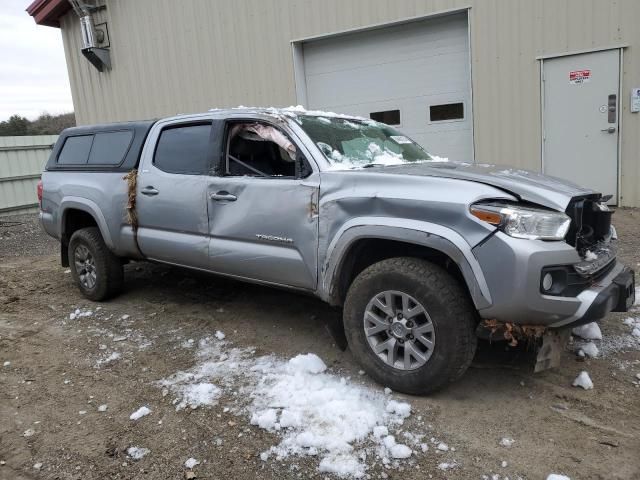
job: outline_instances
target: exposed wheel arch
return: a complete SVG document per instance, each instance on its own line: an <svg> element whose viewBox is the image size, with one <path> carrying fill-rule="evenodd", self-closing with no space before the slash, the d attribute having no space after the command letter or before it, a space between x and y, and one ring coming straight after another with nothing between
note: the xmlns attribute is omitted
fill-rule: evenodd
<svg viewBox="0 0 640 480"><path fill-rule="evenodd" d="M346 253L336 277L337 282L334 293L340 305L344 302L348 288L356 277L368 267L383 260L399 257L411 257L429 261L443 268L455 278L468 290L465 280L459 267L448 255L434 248L416 244L395 240L375 238L362 238L352 243Z"/></svg>
<svg viewBox="0 0 640 480"><path fill-rule="evenodd" d="M357 273L376 261L399 256L410 256L429 260L450 270L457 278L461 279L477 309L486 308L492 304L491 296L483 272L468 243L456 232L440 225L420 221L384 218L366 218L367 223L355 222L345 226L336 234L327 251L327 256L322 263L322 275L318 290L318 295L332 305L341 306L344 300L346 289ZM351 272L355 268L356 274Z"/></svg>

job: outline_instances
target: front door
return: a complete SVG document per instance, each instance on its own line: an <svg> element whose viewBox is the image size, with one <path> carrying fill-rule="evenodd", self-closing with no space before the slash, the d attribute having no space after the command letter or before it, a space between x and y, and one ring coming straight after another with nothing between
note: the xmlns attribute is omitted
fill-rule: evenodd
<svg viewBox="0 0 640 480"><path fill-rule="evenodd" d="M229 123L223 167L218 175L209 178L207 188L210 236L209 251L209 264L212 271L237 277L310 290L315 289L317 276L318 215L314 206L318 199L319 180L318 173L311 171L307 162L305 168L299 168L304 160L289 135L272 125L249 121Z"/></svg>
<svg viewBox="0 0 640 480"><path fill-rule="evenodd" d="M617 203L618 187L619 83L619 69L620 53L618 49L547 59L543 60L544 124L543 140L544 156L544 173L569 180L579 185L613 196L609 203Z"/></svg>

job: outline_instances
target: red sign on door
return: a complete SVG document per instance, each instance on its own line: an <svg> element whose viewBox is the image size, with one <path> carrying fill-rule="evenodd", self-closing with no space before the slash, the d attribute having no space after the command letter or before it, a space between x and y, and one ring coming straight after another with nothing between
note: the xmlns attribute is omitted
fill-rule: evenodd
<svg viewBox="0 0 640 480"><path fill-rule="evenodd" d="M591 70L586 69L584 70L569 71L569 84L581 84L589 81L591 77Z"/></svg>

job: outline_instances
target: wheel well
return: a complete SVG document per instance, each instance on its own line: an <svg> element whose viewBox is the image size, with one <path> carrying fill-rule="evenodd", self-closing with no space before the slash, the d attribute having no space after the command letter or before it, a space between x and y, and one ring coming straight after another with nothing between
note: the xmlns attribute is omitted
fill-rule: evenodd
<svg viewBox="0 0 640 480"><path fill-rule="evenodd" d="M70 239L74 232L80 229L88 227L94 227L98 226L92 215L84 211L76 209L70 209L65 212L62 235L62 244L68 244Z"/></svg>
<svg viewBox="0 0 640 480"><path fill-rule="evenodd" d="M396 257L412 257L427 260L442 267L461 283L460 284L468 291L468 287L458 266L449 256L438 250L421 245L392 240L376 239L360 239L350 246L344 257L345 259L340 269L337 279L337 288L334 292L334 299L339 305L343 304L349 287L355 278L364 270L371 265L383 260Z"/></svg>

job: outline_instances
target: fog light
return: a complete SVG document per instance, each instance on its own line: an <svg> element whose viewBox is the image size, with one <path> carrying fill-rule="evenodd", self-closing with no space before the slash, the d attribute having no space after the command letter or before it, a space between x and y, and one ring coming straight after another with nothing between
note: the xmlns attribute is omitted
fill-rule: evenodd
<svg viewBox="0 0 640 480"><path fill-rule="evenodd" d="M551 274L550 273L546 273L543 278L542 285L542 286L545 291L549 291L552 288L553 284L553 278Z"/></svg>

